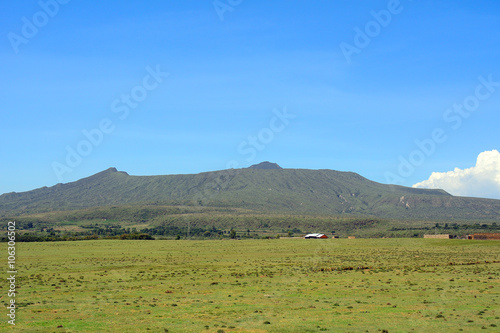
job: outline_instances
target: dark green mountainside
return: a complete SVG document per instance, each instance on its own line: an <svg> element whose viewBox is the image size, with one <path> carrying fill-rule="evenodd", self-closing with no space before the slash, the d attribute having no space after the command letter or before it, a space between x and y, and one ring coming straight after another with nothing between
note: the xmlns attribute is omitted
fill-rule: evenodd
<svg viewBox="0 0 500 333"><path fill-rule="evenodd" d="M459 197L455 197L441 190L428 190L376 183L354 173L328 170L281 169L277 164L266 162L246 169L235 169L186 175L142 176L132 176L112 168L75 182L47 187L21 193L8 193L0 196L0 217L9 217L43 212L73 210L96 207L134 205L198 206L224 208L241 208L256 212L273 213L360 216L373 216L382 218L431 220L432 219L471 220L480 219L497 220L500 216L500 200Z"/></svg>

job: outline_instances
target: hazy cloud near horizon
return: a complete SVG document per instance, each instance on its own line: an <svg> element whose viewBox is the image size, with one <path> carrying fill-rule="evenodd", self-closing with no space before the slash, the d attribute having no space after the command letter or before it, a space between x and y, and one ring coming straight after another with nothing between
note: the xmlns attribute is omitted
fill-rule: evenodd
<svg viewBox="0 0 500 333"><path fill-rule="evenodd" d="M464 169L455 168L453 171L443 172L433 172L430 177L426 180L413 185L413 187L426 188L438 188L443 189L453 195L462 196L484 197L489 198L500 199L500 152L496 150L481 152L477 158L476 165L472 167Z"/></svg>

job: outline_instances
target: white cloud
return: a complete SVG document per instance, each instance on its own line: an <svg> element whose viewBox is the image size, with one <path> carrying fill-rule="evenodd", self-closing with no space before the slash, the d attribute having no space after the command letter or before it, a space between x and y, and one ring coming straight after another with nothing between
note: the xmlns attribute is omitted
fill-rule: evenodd
<svg viewBox="0 0 500 333"><path fill-rule="evenodd" d="M481 152L477 159L475 166L465 169L456 168L452 171L444 172L433 172L429 179L413 185L413 187L426 188L438 188L443 189L453 195L462 196L467 196L491 198L500 199L500 152L496 150Z"/></svg>

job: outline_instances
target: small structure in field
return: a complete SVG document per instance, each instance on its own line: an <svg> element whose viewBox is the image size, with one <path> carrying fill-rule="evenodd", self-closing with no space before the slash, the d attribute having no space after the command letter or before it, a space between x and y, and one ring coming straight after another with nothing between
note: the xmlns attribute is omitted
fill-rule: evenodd
<svg viewBox="0 0 500 333"><path fill-rule="evenodd" d="M451 239L452 237L451 235L447 234L436 234L434 235L430 234L428 235L424 235L424 238L433 239Z"/></svg>
<svg viewBox="0 0 500 333"><path fill-rule="evenodd" d="M356 239L356 237L354 236L348 236L348 239Z"/></svg>
<svg viewBox="0 0 500 333"><path fill-rule="evenodd" d="M468 239L479 240L500 240L500 233L476 233L468 236Z"/></svg>
<svg viewBox="0 0 500 333"><path fill-rule="evenodd" d="M313 234L308 234L303 237L306 239L325 239L329 238L324 234L318 233L311 233Z"/></svg>

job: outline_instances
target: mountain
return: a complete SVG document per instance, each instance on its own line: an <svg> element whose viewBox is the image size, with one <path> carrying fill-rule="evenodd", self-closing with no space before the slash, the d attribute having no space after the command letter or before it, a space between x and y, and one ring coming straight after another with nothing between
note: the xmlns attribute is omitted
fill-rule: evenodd
<svg viewBox="0 0 500 333"><path fill-rule="evenodd" d="M195 174L151 176L133 176L112 168L75 182L46 187L22 193L8 193L0 196L0 217L10 217L43 212L73 210L106 206L144 205L195 206L226 208L242 208L250 211L272 213L360 216L371 216L395 219L415 219L428 220L439 219L462 220L475 220L479 219L498 220L500 216L500 200L459 197L453 196L442 190L419 189L373 182L355 173L330 170L284 169L273 163L264 162L245 169L233 169Z"/></svg>
<svg viewBox="0 0 500 333"><path fill-rule="evenodd" d="M266 162L261 162L261 163L250 166L249 169L282 169L278 164L265 161Z"/></svg>

